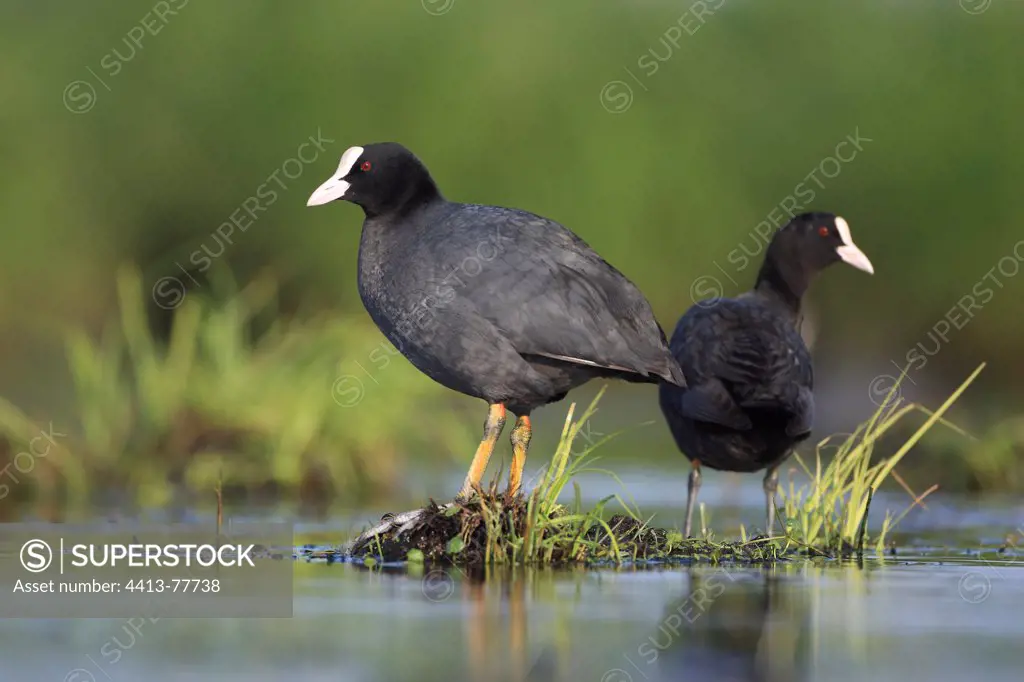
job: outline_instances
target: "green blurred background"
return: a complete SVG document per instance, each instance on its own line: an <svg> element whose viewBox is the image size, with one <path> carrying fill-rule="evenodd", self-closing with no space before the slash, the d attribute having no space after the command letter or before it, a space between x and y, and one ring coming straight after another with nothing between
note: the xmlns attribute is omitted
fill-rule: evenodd
<svg viewBox="0 0 1024 682"><path fill-rule="evenodd" d="M646 292L667 332L696 295L735 294L751 285L763 245L757 233L793 205L840 213L876 266L874 277L837 266L816 282L807 305L820 400L817 435L851 427L869 416L901 366L914 361L901 396L936 407L982 360L989 366L951 414L979 440L939 435L910 460L918 481L974 491L1022 490L1020 363L1024 192L1024 50L1020 38L1024 4L1007 0L875 2L642 2L409 0L368 3L193 0L122 3L7 3L0 12L3 248L0 264L0 390L4 398L0 466L8 464L0 511L26 499L50 500L58 509L95 502L155 506L206 499L214 480L246 499L299 499L316 507L363 505L396 494L443 497L471 458L484 406L435 385L408 365L373 327L358 300L354 273L362 212L346 204L308 211L304 202L349 145L398 140L422 157L449 199L519 207L554 218L577 232ZM684 486L684 465L659 417L653 388L613 385L593 425L597 435L630 428L605 454L620 465L664 466ZM568 405L564 402L540 412L530 465L547 461ZM423 483L420 471L451 473L442 483ZM47 428L65 435L29 444ZM573 396L588 401L597 385Z"/></svg>

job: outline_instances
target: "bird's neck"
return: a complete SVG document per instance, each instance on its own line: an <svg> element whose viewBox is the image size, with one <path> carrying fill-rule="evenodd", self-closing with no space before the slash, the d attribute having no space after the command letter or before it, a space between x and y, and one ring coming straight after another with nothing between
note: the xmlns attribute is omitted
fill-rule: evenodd
<svg viewBox="0 0 1024 682"><path fill-rule="evenodd" d="M383 276L383 271L396 267L401 268L401 254L406 252L410 243L415 243L418 234L429 228L430 223L445 213L450 203L443 198L431 181L430 187L424 187L418 192L407 192L401 201L393 202L390 207L369 208L362 207L366 216L362 227L359 251L359 276L361 281Z"/></svg>
<svg viewBox="0 0 1024 682"><path fill-rule="evenodd" d="M367 219L376 221L389 222L407 217L425 209L438 202L444 202L444 199L435 183L429 174L425 174L415 182L407 184L404 191L395 195L384 202L364 205L363 209Z"/></svg>
<svg viewBox="0 0 1024 682"><path fill-rule="evenodd" d="M777 264L775 260L769 257L765 261L758 274L754 290L758 295L789 314L796 323L800 318L802 298L810 283L810 278L802 268Z"/></svg>

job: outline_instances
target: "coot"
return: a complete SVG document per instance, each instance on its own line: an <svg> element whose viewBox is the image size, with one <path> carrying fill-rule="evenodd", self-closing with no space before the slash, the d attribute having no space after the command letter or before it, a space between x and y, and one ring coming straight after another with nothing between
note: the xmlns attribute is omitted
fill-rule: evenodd
<svg viewBox="0 0 1024 682"><path fill-rule="evenodd" d="M690 383L686 388L663 383L659 390L659 403L679 449L691 460L686 514L685 535L690 536L693 508L701 482L700 466L726 471L751 472L767 469L763 484L766 496L767 518L766 532L771 533L774 525L774 495L778 486L778 467L797 444L810 436L814 415L812 358L799 332L801 299L817 272L840 260L871 274L874 268L865 254L854 244L847 221L830 213L815 212L798 215L776 232L770 242L753 290L734 298L701 301L690 308L677 324L669 346Z"/></svg>
<svg viewBox="0 0 1024 682"><path fill-rule="evenodd" d="M489 402L483 438L474 456L460 496L467 497L478 486L509 411L518 417L511 435L513 454L507 491L517 494L531 436L530 413L537 407L563 399L569 390L597 377L685 386L684 375L669 351L665 335L640 290L571 231L549 219L516 209L446 201L422 161L398 143L378 143L352 147L343 153L338 170L308 198L309 207L343 199L359 205L365 213L358 259L358 288L366 310L385 336L414 366L444 386Z"/></svg>

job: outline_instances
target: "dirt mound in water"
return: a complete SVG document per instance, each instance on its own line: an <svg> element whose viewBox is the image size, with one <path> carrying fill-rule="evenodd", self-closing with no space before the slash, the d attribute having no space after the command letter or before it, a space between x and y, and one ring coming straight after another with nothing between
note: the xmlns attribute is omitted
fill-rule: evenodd
<svg viewBox="0 0 1024 682"><path fill-rule="evenodd" d="M718 543L694 538L684 539L678 531L652 527L630 516L616 515L602 523L594 516L572 514L563 507L557 507L544 519L531 514L527 498L486 493L467 503L430 504L420 510L385 516L380 524L359 536L345 551L349 556L386 562L404 561L420 552L424 561L475 565L497 560L523 560L525 540L529 535L534 550L526 562L555 564L584 562L649 561L732 561L748 563L766 563L784 558L780 549L766 537L758 537L742 543Z"/></svg>

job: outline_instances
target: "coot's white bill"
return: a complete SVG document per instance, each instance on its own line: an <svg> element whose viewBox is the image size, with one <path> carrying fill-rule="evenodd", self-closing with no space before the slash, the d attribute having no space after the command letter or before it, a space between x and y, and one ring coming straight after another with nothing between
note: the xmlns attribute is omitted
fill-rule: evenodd
<svg viewBox="0 0 1024 682"><path fill-rule="evenodd" d="M874 272L872 264L866 255L854 244L848 223L842 218L836 216L835 221L836 227L843 242L843 245L836 248L836 252L843 261L852 266L860 270L873 274Z"/></svg>
<svg viewBox="0 0 1024 682"><path fill-rule="evenodd" d="M350 187L350 183L344 180L349 174L364 151L363 147L351 147L342 155L339 166L335 174L316 189L307 201L307 206L313 206L322 205L338 199L342 199Z"/></svg>

